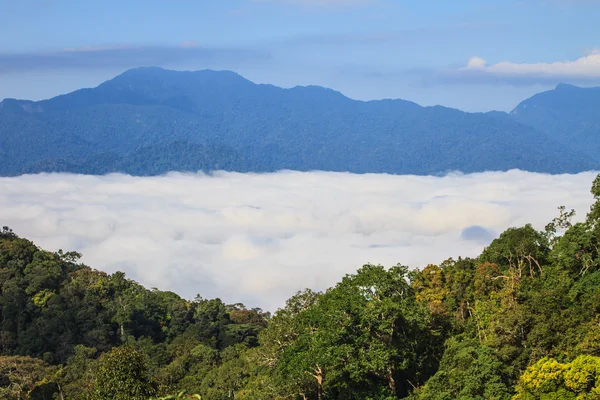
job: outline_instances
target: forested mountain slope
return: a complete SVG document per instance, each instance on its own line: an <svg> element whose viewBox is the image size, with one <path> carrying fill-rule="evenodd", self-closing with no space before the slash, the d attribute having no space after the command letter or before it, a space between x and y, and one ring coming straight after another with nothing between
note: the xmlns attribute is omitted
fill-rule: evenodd
<svg viewBox="0 0 600 400"><path fill-rule="evenodd" d="M565 148L575 149L582 154L593 158L595 162L600 161L600 87L588 88L582 88L570 85L560 84L553 90L537 94L519 104L511 113L513 119L547 133L551 139L563 144Z"/></svg>
<svg viewBox="0 0 600 400"><path fill-rule="evenodd" d="M248 400L353 399L389 400L399 398L416 400L469 399L597 399L600 389L600 175L591 186L595 201L584 222L571 225L572 213L561 207L559 215L541 233L529 225L506 230L476 258L450 259L417 271L401 265L388 269L368 264L321 294L307 289L290 298L274 315L239 304L227 305L216 299L185 300L173 293L147 289L117 273L109 275L78 263L78 253L46 252L5 228L0 235L0 397L7 399L142 399L183 391L200 394L204 400L244 399Z"/></svg>
<svg viewBox="0 0 600 400"><path fill-rule="evenodd" d="M599 167L595 155L577 153L559 138L550 137L545 131L524 124L504 113L467 113L443 107L423 107L404 100L356 101L330 89L313 86L284 89L269 85L257 85L232 72L201 71L189 72L173 71L156 68L138 68L126 72L92 89L83 89L47 100L36 102L7 99L0 103L0 175L59 171L101 174L108 172L126 172L138 175L151 175L173 170L188 171L224 169L238 171L275 171L280 169L433 174L456 170L465 172L514 169L552 173L588 170Z"/></svg>

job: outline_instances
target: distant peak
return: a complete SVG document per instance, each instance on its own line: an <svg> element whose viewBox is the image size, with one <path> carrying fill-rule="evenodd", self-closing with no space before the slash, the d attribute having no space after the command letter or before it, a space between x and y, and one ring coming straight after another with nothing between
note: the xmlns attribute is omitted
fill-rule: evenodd
<svg viewBox="0 0 600 400"><path fill-rule="evenodd" d="M23 111L27 113L40 112L44 110L34 102L29 100L23 100L11 98L6 98L0 102L0 110L9 111L7 110L16 111Z"/></svg>
<svg viewBox="0 0 600 400"><path fill-rule="evenodd" d="M559 91L560 90L567 90L580 89L579 87L569 84L564 83L560 83L556 86L555 90Z"/></svg>
<svg viewBox="0 0 600 400"><path fill-rule="evenodd" d="M152 73L165 73L169 71L165 69L160 67L152 66L143 66L141 67L132 68L128 70L127 70L121 74L120 73L121 76L128 75L145 74Z"/></svg>
<svg viewBox="0 0 600 400"><path fill-rule="evenodd" d="M341 92L337 91L333 89L321 86L315 85L299 85L292 87L291 90L299 91L312 92L325 92L333 94L337 94L341 95Z"/></svg>
<svg viewBox="0 0 600 400"><path fill-rule="evenodd" d="M138 72L145 71L169 71L166 69L161 67L155 66L142 66L138 67L132 68L126 71L125 72L125 73L129 72L133 72L138 71Z"/></svg>
<svg viewBox="0 0 600 400"><path fill-rule="evenodd" d="M210 69L190 71L191 70L176 70L166 69L159 67L152 66L148 67L139 67L128 70L117 76L108 82L120 82L132 80L141 80L143 81L157 79L187 79L185 78L200 79L201 81L214 82L251 82L240 75L232 71L226 70L210 70Z"/></svg>
<svg viewBox="0 0 600 400"><path fill-rule="evenodd" d="M161 67L153 66L145 66L141 67L138 67L127 70L119 76L129 75L133 75L162 74L191 74L220 75L225 75L241 77L242 76L232 71L226 70L213 70L209 69L199 70L180 70L166 69Z"/></svg>

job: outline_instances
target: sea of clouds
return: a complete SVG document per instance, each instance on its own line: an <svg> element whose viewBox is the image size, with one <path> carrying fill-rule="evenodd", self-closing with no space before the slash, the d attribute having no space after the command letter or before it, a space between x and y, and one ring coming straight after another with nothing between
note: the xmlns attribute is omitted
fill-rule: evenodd
<svg viewBox="0 0 600 400"><path fill-rule="evenodd" d="M450 257L476 256L504 229L531 223L539 230L558 214L557 207L563 205L578 211L577 220L583 219L593 200L589 190L596 173L588 172L575 175L547 175L517 171L470 174L451 174L444 177L285 171L271 174L216 173L211 175L171 173L161 177L135 177L118 174L99 176L60 174L29 175L0 179L0 225L8 225L19 235L30 239L48 250L76 250L84 253L83 261L94 268L109 272L120 270L147 286L174 291L189 299L198 294L206 298L219 297L228 303L239 302L274 310L296 291L309 287L318 290L333 286L344 274L353 272L366 262L390 266L400 263L414 267L440 262Z"/></svg>

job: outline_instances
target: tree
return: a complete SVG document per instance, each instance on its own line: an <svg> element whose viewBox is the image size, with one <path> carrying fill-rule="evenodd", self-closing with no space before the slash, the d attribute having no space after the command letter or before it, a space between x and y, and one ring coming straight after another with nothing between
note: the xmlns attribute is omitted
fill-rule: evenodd
<svg viewBox="0 0 600 400"><path fill-rule="evenodd" d="M249 376L249 368L244 355L246 347L241 345L227 347L221 354L221 359L217 367L211 369L202 377L195 375L202 383L199 392L204 400L225 400L238 398L238 393L245 385Z"/></svg>
<svg viewBox="0 0 600 400"><path fill-rule="evenodd" d="M320 400L326 398L365 399L382 399L407 396L413 388L426 380L435 370L437 357L441 356L442 344L431 325L427 307L416 302L414 293L408 281L408 268L399 265L388 270L380 266L366 265L355 274L347 276L335 287L315 299L313 303L292 316L286 326L293 328L282 330L278 324L279 312L272 319L280 334L272 339L277 343L283 344L271 359L280 382L287 382L287 396L301 395L307 398Z"/></svg>
<svg viewBox="0 0 600 400"><path fill-rule="evenodd" d="M98 400L111 399L118 400L146 400L156 393L155 385L149 375L145 357L133 348L128 346L114 348L114 349L100 357L99 364L94 372L94 385L92 391L91 400Z"/></svg>
<svg viewBox="0 0 600 400"><path fill-rule="evenodd" d="M48 365L41 360L29 357L13 356L0 356L0 397L9 400L17 400L30 398L29 395L36 387L44 386L49 384L49 380L55 372L55 368Z"/></svg>
<svg viewBox="0 0 600 400"><path fill-rule="evenodd" d="M461 337L454 337L447 340L445 351L438 370L434 375L417 394L417 399L430 400L502 400L511 398L511 382L506 366L497 356L494 350L486 346L482 346L477 340Z"/></svg>
<svg viewBox="0 0 600 400"><path fill-rule="evenodd" d="M528 368L520 377L516 390L516 395L512 398L516 400L571 399L583 400L600 398L600 357L588 356L580 356L569 363L561 363L552 358L543 358Z"/></svg>
<svg viewBox="0 0 600 400"><path fill-rule="evenodd" d="M563 236L556 240L552 252L551 257L555 263L563 266L567 269L574 275L581 276L599 269L600 264L600 173L595 179L592 185L591 192L595 201L590 208L585 221L571 226L569 221L568 227Z"/></svg>
<svg viewBox="0 0 600 400"><path fill-rule="evenodd" d="M416 301L423 301L427 303L432 314L443 314L447 313L446 300L450 294L450 290L447 288L445 280L445 271L437 265L429 265L417 274L413 274L412 281L412 285L416 292Z"/></svg>
<svg viewBox="0 0 600 400"><path fill-rule="evenodd" d="M542 272L542 265L546 264L548 254L550 250L547 237L543 233L536 231L529 223L523 227L517 228L509 228L490 244L482 253L480 257L480 261L499 265L503 271L513 270L518 277L522 277L526 274L532 277Z"/></svg>
<svg viewBox="0 0 600 400"><path fill-rule="evenodd" d="M62 366L58 371L55 379L59 385L59 391L62 396L67 399L87 399L91 394L94 382L93 371L97 369L97 361L94 357L98 351L93 348L88 348L82 345L77 345L74 349L74 354L67 360L66 365Z"/></svg>
<svg viewBox="0 0 600 400"><path fill-rule="evenodd" d="M238 393L239 399L259 400L294 399L302 393L306 393L312 385L312 377L305 374L292 376L284 374L277 368L281 361L285 350L294 343L301 331L301 323L298 316L312 307L322 294L308 289L297 293L286 301L285 307L278 310L269 321L267 328L261 331L258 336L260 345L247 352L244 356L247 360L249 376L246 385Z"/></svg>

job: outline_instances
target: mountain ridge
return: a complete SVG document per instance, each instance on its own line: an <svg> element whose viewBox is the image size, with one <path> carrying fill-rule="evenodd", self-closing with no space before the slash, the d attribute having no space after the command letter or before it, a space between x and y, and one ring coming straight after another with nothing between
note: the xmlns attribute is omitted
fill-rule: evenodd
<svg viewBox="0 0 600 400"><path fill-rule="evenodd" d="M0 167L0 175L18 175L22 173L48 172L58 165L93 174L101 174L105 168L90 168L89 160L104 154L115 154L122 169L114 172L136 171L140 175L152 175L169 168L182 171L206 170L212 165L228 165L227 170L264 172L285 169L401 173L424 175L453 170L472 172L518 168L535 172L576 172L596 168L600 161L593 152L581 153L581 146L565 147L565 137L548 129L524 107L512 112L469 113L442 106L423 107L407 100L391 99L364 101L352 99L335 90L314 85L283 88L267 84L256 84L232 71L176 71L153 67L142 67L129 70L93 88L82 89L41 101L6 99L0 102L0 151L5 161ZM141 162L140 151L164 164L144 168L132 165L127 160ZM174 144L182 142L198 148L198 161L187 151L184 156L185 163L178 163L178 153L185 148ZM209 156L203 152L208 147L218 152ZM524 101L535 101L542 93Z"/></svg>
<svg viewBox="0 0 600 400"><path fill-rule="evenodd" d="M104 86L139 72L154 71L170 72L180 74L210 73L228 75L237 77L246 82L258 86L275 88L281 90L288 91L296 89L317 89L338 94L347 99L356 102L362 103L398 101L414 104L422 108L436 108L438 107L460 111L469 114L488 114L492 113L513 114L519 107L523 103L544 94L554 92L567 90L596 91L600 92L600 86L596 87L584 87L566 83L559 83L552 89L537 93L522 101L509 111L492 110L486 111L465 111L457 108L439 104L425 106L410 100L397 97L393 98L388 97L384 98L365 100L355 99L346 95L342 92L335 89L324 86L311 84L305 85L297 85L290 87L282 87L268 83L256 83L231 70L201 69L203 70L174 70L153 66L143 66L129 69L118 75L93 87L80 88L70 92L59 94L50 98L35 100L8 97L0 100L0 110L3 102L14 102L34 104L45 103L62 97L67 96L83 91L90 91Z"/></svg>

